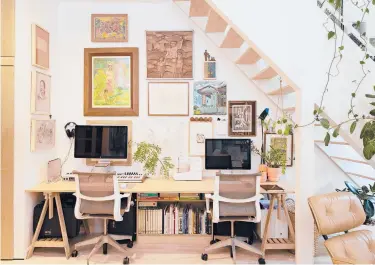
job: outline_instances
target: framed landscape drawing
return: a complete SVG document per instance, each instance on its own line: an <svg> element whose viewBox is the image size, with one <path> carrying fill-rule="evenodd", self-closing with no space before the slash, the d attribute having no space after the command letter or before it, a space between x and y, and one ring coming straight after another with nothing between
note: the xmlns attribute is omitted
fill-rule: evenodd
<svg viewBox="0 0 375 265"><path fill-rule="evenodd" d="M256 101L229 101L229 105L228 110L229 110L228 133L229 136L241 136L245 137L250 136L256 136Z"/></svg>
<svg viewBox="0 0 375 265"><path fill-rule="evenodd" d="M32 74L32 81L31 104L31 114L36 114L49 115L50 113L50 107L51 101L50 103L51 85L51 76L45 74L37 71L33 71Z"/></svg>
<svg viewBox="0 0 375 265"><path fill-rule="evenodd" d="M205 154L205 139L209 138L213 138L213 125L211 121L190 121L189 126L189 155L192 156L204 156Z"/></svg>
<svg viewBox="0 0 375 265"><path fill-rule="evenodd" d="M147 78L164 79L193 79L193 31L147 31L146 34L147 56Z"/></svg>
<svg viewBox="0 0 375 265"><path fill-rule="evenodd" d="M139 59L138 48L85 48L84 52L85 56L84 79L84 116L139 116L139 75L138 71L139 65Z"/></svg>
<svg viewBox="0 0 375 265"><path fill-rule="evenodd" d="M194 115L227 115L227 86L226 82L218 81L199 81L194 83L194 89L193 93L194 103Z"/></svg>
<svg viewBox="0 0 375 265"><path fill-rule="evenodd" d="M293 165L294 155L293 150L294 142L293 135L281 135L273 133L265 133L264 136L264 142L265 150L266 152L270 151L271 147L283 150L285 152L285 156L286 160L287 161L286 166L291 166Z"/></svg>
<svg viewBox="0 0 375 265"><path fill-rule="evenodd" d="M33 119L31 122L31 150L32 152L48 150L54 148L55 144L55 120L51 120L45 119L46 120L38 119Z"/></svg>
<svg viewBox="0 0 375 265"><path fill-rule="evenodd" d="M128 14L91 14L91 38L92 42L128 42Z"/></svg>
<svg viewBox="0 0 375 265"><path fill-rule="evenodd" d="M177 82L150 82L148 85L148 116L189 116L189 83L187 82L175 83Z"/></svg>
<svg viewBox="0 0 375 265"><path fill-rule="evenodd" d="M32 65L44 69L49 69L49 32L44 29L36 24L32 24Z"/></svg>

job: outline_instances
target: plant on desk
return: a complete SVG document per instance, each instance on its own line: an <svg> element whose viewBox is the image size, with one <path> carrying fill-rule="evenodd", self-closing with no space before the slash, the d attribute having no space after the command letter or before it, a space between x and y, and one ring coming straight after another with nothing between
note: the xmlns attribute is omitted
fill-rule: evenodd
<svg viewBox="0 0 375 265"><path fill-rule="evenodd" d="M279 148L275 148L271 146L270 145L270 150L266 152L262 152L253 145L252 146L252 152L258 155L263 159L267 166L268 180L272 182L277 182L282 174L285 174L287 161L286 158L285 150Z"/></svg>
<svg viewBox="0 0 375 265"><path fill-rule="evenodd" d="M158 162L161 166L160 173L163 177L168 178L170 177L170 172L174 167L171 157L160 157L162 151L160 146L143 141L143 142L137 144L137 149L134 155L134 161L139 162L143 164L143 170L146 175L155 175Z"/></svg>

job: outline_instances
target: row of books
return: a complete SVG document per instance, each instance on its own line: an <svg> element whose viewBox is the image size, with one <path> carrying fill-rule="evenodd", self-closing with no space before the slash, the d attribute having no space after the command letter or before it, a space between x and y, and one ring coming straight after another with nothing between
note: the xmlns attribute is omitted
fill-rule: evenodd
<svg viewBox="0 0 375 265"><path fill-rule="evenodd" d="M158 206L157 202L154 202L147 207L143 206L138 206L138 219L137 221L139 234L212 234L212 219L210 214L204 209L190 205L171 204L160 207Z"/></svg>
<svg viewBox="0 0 375 265"><path fill-rule="evenodd" d="M202 200L204 195L199 193L140 193L139 198L142 200L147 200L151 201L160 200Z"/></svg>

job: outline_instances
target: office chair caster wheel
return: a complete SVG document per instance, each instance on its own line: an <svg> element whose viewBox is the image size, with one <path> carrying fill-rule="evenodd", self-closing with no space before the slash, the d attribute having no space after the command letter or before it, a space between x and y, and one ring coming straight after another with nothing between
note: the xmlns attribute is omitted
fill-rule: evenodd
<svg viewBox="0 0 375 265"><path fill-rule="evenodd" d="M75 250L71 253L71 257L77 257L78 256L78 252L79 251Z"/></svg>
<svg viewBox="0 0 375 265"><path fill-rule="evenodd" d="M259 264L266 264L265 259L263 258L259 258L258 261Z"/></svg>
<svg viewBox="0 0 375 265"><path fill-rule="evenodd" d="M202 253L201 258L203 261L207 261L208 259L208 255L207 254L203 254Z"/></svg>
<svg viewBox="0 0 375 265"><path fill-rule="evenodd" d="M107 255L108 251L108 244L106 243L104 244L103 245L103 254L106 255Z"/></svg>
<svg viewBox="0 0 375 265"><path fill-rule="evenodd" d="M215 239L210 241L210 245L214 244L220 241L220 239Z"/></svg>
<svg viewBox="0 0 375 265"><path fill-rule="evenodd" d="M127 244L128 249L129 248L132 248L133 246L133 241L129 241Z"/></svg>
<svg viewBox="0 0 375 265"><path fill-rule="evenodd" d="M230 250L230 257L233 258L233 252L231 247Z"/></svg>
<svg viewBox="0 0 375 265"><path fill-rule="evenodd" d="M130 261L128 257L125 257L123 260L123 264L130 264Z"/></svg>

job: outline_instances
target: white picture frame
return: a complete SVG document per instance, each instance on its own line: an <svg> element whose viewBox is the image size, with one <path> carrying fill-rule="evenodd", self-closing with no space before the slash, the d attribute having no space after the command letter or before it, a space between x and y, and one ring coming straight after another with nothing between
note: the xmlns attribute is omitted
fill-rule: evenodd
<svg viewBox="0 0 375 265"><path fill-rule="evenodd" d="M204 156L205 154L205 139L209 138L213 138L213 123L208 121L190 121L189 126L189 155L192 156Z"/></svg>
<svg viewBox="0 0 375 265"><path fill-rule="evenodd" d="M189 116L189 82L148 82L148 116Z"/></svg>

